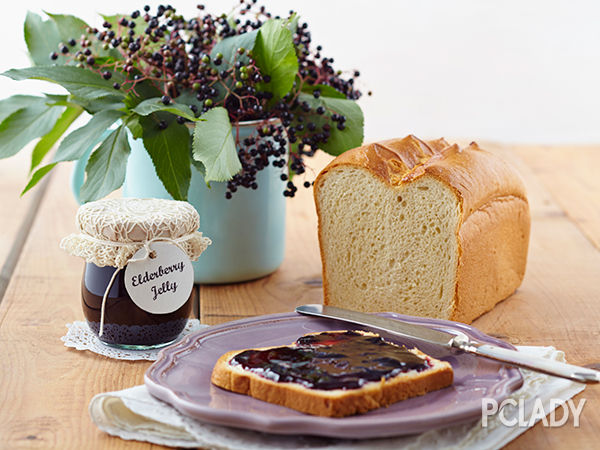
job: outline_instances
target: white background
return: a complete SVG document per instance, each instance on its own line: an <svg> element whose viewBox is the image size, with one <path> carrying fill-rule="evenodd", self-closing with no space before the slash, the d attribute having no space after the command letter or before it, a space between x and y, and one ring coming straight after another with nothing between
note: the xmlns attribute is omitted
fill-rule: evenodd
<svg viewBox="0 0 600 450"><path fill-rule="evenodd" d="M330 0L268 0L264 2L271 11L284 15L293 7L309 23L314 43L324 45L323 56L334 56L337 69L360 69L363 91L372 90L374 96L361 100L366 119L366 138L370 140L401 136L411 133L427 138L446 136L514 142L539 143L600 143L600 3L596 1L530 1L438 0L434 1ZM100 25L96 13L130 12L143 6L142 2L106 0L99 2L63 0L45 1L3 1L0 34L2 46L0 71L28 65L22 29L26 11L70 13L81 17L91 24ZM0 99L15 93L50 91L45 82L16 82L0 77ZM212 0L205 3L211 12L228 12L237 0ZM187 16L196 13L195 2L179 0L171 3ZM155 7L158 2L147 2Z"/></svg>

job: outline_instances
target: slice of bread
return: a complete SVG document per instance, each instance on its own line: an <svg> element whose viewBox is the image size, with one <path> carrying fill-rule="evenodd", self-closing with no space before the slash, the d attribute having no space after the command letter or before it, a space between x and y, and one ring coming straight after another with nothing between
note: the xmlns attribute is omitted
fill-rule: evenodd
<svg viewBox="0 0 600 450"><path fill-rule="evenodd" d="M221 356L214 367L211 379L212 383L224 389L297 410L308 414L331 417L341 417L358 414L389 405L408 398L422 395L451 385L453 381L453 371L449 363L432 358L415 348L408 351L427 361L428 367L423 371L409 370L388 378L383 377L379 380L368 382L359 387L351 389L320 389L310 388L298 382L280 382L269 379L238 364L231 364L234 357L248 350L264 351L281 347L266 347L266 348L231 351ZM378 337L376 333L360 332L364 336ZM287 348L297 348L296 342ZM348 333L344 330L332 333ZM397 347L391 343L385 343Z"/></svg>
<svg viewBox="0 0 600 450"><path fill-rule="evenodd" d="M442 140L424 142L413 136L367 145L347 152L336 158L320 173L315 182L314 192L319 224L319 237L323 270L324 304L367 312L393 311L405 314L455 320L469 323L515 291L523 279L526 263L530 225L529 209L523 183L514 169L499 157L482 150L474 143L463 150Z"/></svg>

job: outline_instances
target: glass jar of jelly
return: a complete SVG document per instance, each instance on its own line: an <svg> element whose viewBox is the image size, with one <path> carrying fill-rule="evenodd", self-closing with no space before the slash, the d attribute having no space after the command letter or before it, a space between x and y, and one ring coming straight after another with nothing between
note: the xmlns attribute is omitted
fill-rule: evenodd
<svg viewBox="0 0 600 450"><path fill-rule="evenodd" d="M196 260L211 242L199 232L199 215L189 203L170 200L122 198L102 200L85 204L79 208L76 220L79 233L66 236L60 246L73 255L83 257L86 261L82 281L82 303L84 315L90 328L103 343L114 347L130 349L145 349L162 347L175 341L186 326L194 300L192 260Z"/></svg>

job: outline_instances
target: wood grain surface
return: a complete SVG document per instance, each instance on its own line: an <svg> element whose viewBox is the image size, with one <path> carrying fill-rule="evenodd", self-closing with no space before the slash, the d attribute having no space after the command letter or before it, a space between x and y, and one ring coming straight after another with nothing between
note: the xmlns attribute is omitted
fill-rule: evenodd
<svg viewBox="0 0 600 450"><path fill-rule="evenodd" d="M30 229L47 186L44 182L20 199L20 193L27 183L30 164L30 149L26 148L15 156L0 161L0 203L1 207L0 220L0 301L1 301Z"/></svg>
<svg viewBox="0 0 600 450"><path fill-rule="evenodd" d="M143 374L150 363L118 361L63 347L59 338L66 333L65 323L83 319L80 303L81 260L69 256L58 248L59 239L74 230L75 203L68 188L69 167L63 167L55 174L41 203L0 307L0 356L3 362L0 372L0 448L160 448L155 446L113 438L99 431L90 421L87 409L90 400L96 393L127 388L143 382ZM600 165L600 147L545 148L530 146L501 146L483 143L485 147L511 160L520 169L527 186L533 218L528 265L525 280L515 294L475 322L479 329L517 344L552 345L564 351L570 363L594 365L600 363L600 246L600 181L595 178L593 167ZM200 286L202 322L214 324L254 315L287 311L299 304L321 301L321 273L312 190L300 188L298 197L288 201L288 223L286 258L280 269L270 276L251 282L220 286ZM562 428L548 429L538 424L511 443L508 448L593 448L600 442L600 386L589 386L576 399L587 398L579 429L574 428L571 420ZM3 231L20 226L15 218L15 224L0 222ZM320 156L314 165L316 170L327 162L328 157ZM22 208L14 197L9 204Z"/></svg>
<svg viewBox="0 0 600 450"><path fill-rule="evenodd" d="M515 294L474 322L475 326L488 333L520 345L551 345L565 352L568 362L575 364L596 366L600 361L600 290L600 250L590 237L595 234L600 236L600 221L595 230L584 220L578 221L571 219L579 213L579 199L569 202L565 195L566 191L576 196L577 186L596 183L587 167L581 167L581 172L576 172L577 166L572 166L572 178L562 178L563 188L558 185L557 178L537 176L533 154L538 158L548 158L547 163L561 170L568 165L579 148L541 153L539 147L510 147L487 144L485 148L500 154L513 162L521 173L526 184L532 216L532 226L527 271L522 285ZM596 448L600 439L600 385L589 385L574 401L585 398L587 402L578 428L574 428L572 420L563 427L550 429L538 424L510 444L507 448ZM600 209L600 192L594 197L588 197L595 205L596 210ZM582 153L589 154L587 148L581 148ZM600 164L600 151L595 158Z"/></svg>
<svg viewBox="0 0 600 450"><path fill-rule="evenodd" d="M65 324L83 318L80 302L80 288L83 265L82 260L68 255L58 247L61 238L74 231L74 220L77 207L69 188L69 166L58 168L34 223L0 308L0 357L3 363L0 367L0 437L0 447L9 449L20 448L66 449L101 448L149 448L145 444L125 441L108 436L97 429L90 420L87 407L94 394L105 391L116 390L143 383L143 374L149 363L145 362L119 361L64 347L60 339L66 332Z"/></svg>

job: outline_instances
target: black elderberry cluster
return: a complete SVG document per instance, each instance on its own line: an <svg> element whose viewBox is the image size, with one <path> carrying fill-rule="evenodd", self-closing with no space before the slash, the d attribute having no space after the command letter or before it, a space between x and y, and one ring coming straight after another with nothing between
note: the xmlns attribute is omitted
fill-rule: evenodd
<svg viewBox="0 0 600 450"><path fill-rule="evenodd" d="M113 83L113 89L138 92L145 83L150 83L162 92L161 100L166 106L172 102L187 104L197 117L215 106L225 107L234 127L245 121L259 121L253 134L237 143L242 170L227 183L226 198L231 198L238 188L258 189L257 174L269 165L289 169L281 177L286 183L285 196L293 197L297 190L293 176L305 174L304 158L312 156L330 138L332 129L345 130L346 117L321 106L314 108L307 102L299 102L300 86L329 85L353 101L362 95L354 85L358 72L345 76L333 68L334 58L322 57L320 44L313 49L311 34L306 23L299 23L293 35L299 62L298 81L291 92L275 104L270 100L274 97L269 91L259 89L271 81L268 75L261 74L249 49L238 48L232 61L227 61L221 53L212 54L214 46L223 39L259 29L273 15L263 6L256 5L257 0L241 0L232 17L207 13L203 5L198 5L198 16L187 20L170 5L159 5L154 13L146 6L114 21L105 21L100 29L88 28L78 41L74 38L60 44L58 51L80 67L86 67L97 72L106 80L110 80L115 72L125 75L125 81ZM100 55L100 49L105 53L117 50L122 58L112 59ZM166 129L169 123L162 121L157 124L159 129ZM316 88L312 94L317 100L322 93ZM53 60L58 59L59 53L54 51L49 57ZM303 180L302 185L310 188L311 182ZM187 120L177 116L177 122L181 124Z"/></svg>

